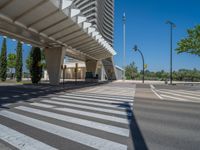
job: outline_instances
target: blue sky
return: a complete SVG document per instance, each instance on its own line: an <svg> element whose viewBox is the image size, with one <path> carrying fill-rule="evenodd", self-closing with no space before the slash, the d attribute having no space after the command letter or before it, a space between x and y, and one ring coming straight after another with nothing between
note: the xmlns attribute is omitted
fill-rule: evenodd
<svg viewBox="0 0 200 150"><path fill-rule="evenodd" d="M115 0L115 50L119 53L115 57L115 63L120 66L122 66L123 60L122 61L123 53L123 41L122 18L123 12L126 12L127 24L126 22L127 32L127 41L126 45L127 47L126 51L127 55L127 64L129 64L134 60L136 64L141 70L142 64L141 56L137 53L132 51L133 46L137 44L140 49L143 53L145 58L145 63L148 64L148 69L153 71L157 71L163 69L167 71L169 70L169 26L165 24L166 20L170 20L174 22L177 27L174 31L174 40L173 47L176 48L177 47L176 43L182 38L186 36L186 30L200 23L200 10L199 12L200 0ZM196 56L188 54L179 54L178 56L174 50L173 55L173 61L174 59L173 68L176 70L182 68L188 68L186 69L196 68L200 69L200 58Z"/></svg>
<svg viewBox="0 0 200 150"><path fill-rule="evenodd" d="M142 68L142 64L141 57L138 53L132 51L133 46L137 44L140 49L143 53L145 58L145 63L148 64L148 69L152 71L157 71L163 69L167 71L169 70L169 26L165 24L166 20L170 20L174 22L178 27L174 30L174 48L177 47L176 43L182 38L186 36L186 30L200 23L200 10L199 12L200 0L115 0L115 40L114 47L118 54L115 57L115 64L121 66L122 66L123 48L123 41L122 18L123 12L126 12L127 22L126 26L127 28L127 41L126 45L127 47L126 51L127 55L126 56L127 64L130 64L133 60L140 69ZM200 58L196 56L188 54L183 54L177 55L175 51L173 53L173 59L174 61L173 66L174 70L185 68L190 69L195 68L200 69ZM8 53L15 52L16 46L16 42L8 39ZM27 56L30 49L30 47L24 44L23 49L24 53L23 55L24 61ZM0 49L2 44L2 39L0 36Z"/></svg>

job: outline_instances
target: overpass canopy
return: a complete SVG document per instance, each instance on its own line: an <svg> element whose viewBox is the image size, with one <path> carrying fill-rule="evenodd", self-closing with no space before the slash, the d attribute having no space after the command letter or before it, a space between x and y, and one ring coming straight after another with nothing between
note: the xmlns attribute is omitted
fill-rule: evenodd
<svg viewBox="0 0 200 150"><path fill-rule="evenodd" d="M0 33L7 36L11 38L15 38L27 43L37 46L42 47L66 47L66 54L77 59L84 60L90 58L98 60L107 58L111 57L116 54L112 47L107 43L97 30L91 23L87 22L86 17L81 14L80 10L76 8L73 4L72 0L0 0Z"/></svg>

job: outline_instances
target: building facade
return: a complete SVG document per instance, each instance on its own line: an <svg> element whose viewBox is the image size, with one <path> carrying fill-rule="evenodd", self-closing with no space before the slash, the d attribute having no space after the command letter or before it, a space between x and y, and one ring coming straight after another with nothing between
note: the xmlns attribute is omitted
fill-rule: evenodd
<svg viewBox="0 0 200 150"><path fill-rule="evenodd" d="M113 47L113 43L114 21L114 0L74 0L74 5L81 10L82 14L87 17L87 19L91 24L97 28L97 29L108 43Z"/></svg>

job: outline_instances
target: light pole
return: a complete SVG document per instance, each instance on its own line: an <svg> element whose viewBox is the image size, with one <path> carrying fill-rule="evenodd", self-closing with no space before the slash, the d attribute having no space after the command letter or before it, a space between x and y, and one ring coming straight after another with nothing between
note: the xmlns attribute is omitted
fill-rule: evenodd
<svg viewBox="0 0 200 150"><path fill-rule="evenodd" d="M133 49L134 51L138 51L141 55L143 63L143 76L142 81L144 84L144 57L142 53L138 48L136 44Z"/></svg>
<svg viewBox="0 0 200 150"><path fill-rule="evenodd" d="M125 73L126 59L126 16L124 12L123 17L123 70L124 68L123 75L123 80L125 80Z"/></svg>
<svg viewBox="0 0 200 150"><path fill-rule="evenodd" d="M172 33L174 27L175 29L176 25L173 23L174 22L168 21L165 23L170 25L170 84L172 85L173 78L172 75L173 68L172 67L173 64L172 59L173 55L172 57L173 52L172 54L173 45L172 47L173 43L173 31Z"/></svg>

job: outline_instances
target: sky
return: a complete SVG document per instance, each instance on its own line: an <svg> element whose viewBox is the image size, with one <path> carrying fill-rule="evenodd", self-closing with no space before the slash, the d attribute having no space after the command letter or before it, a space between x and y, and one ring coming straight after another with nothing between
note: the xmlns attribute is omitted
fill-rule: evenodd
<svg viewBox="0 0 200 150"><path fill-rule="evenodd" d="M173 31L173 49L177 48L177 42L182 38L186 37L188 28L193 28L195 25L200 24L200 13L199 8L200 4L200 0L115 0L115 40L114 47L118 54L115 57L115 61L116 65L123 66L123 27L122 20L123 12L127 13L126 14L126 64L130 64L133 60L137 66L140 70L142 67L142 60L140 54L137 52L133 52L132 48L137 44L139 48L143 53L145 58L145 64L147 64L149 70L154 71L162 70L169 71L170 53L170 42L169 25L165 24L166 20L170 20L175 23L177 27ZM200 69L200 59L198 56L187 54L178 54L173 50L173 70L177 70L183 68L190 69L195 68Z"/></svg>
<svg viewBox="0 0 200 150"><path fill-rule="evenodd" d="M122 18L124 11L126 14L126 64L129 64L134 61L137 67L140 69L142 68L142 61L141 57L139 53L132 50L133 46L137 44L139 48L143 53L145 58L145 62L148 66L147 70L153 71L157 71L162 70L169 71L170 49L169 29L169 25L165 24L166 20L170 20L175 23L177 27L173 31L174 36L173 45L174 50L177 46L177 42L181 39L187 36L186 30L193 27L198 24L200 24L200 13L199 8L200 4L200 0L115 0L115 7L114 48L118 54L114 58L115 64L121 67L123 66L123 29ZM200 70L200 59L198 56L187 54L181 54L177 55L175 51L173 51L173 70L183 69L181 68L191 69L196 68ZM8 40L8 53L15 52L16 46L16 41ZM23 58L25 62L25 60L31 47L30 47L25 44L23 46ZM2 44L2 37L0 37L0 49Z"/></svg>

